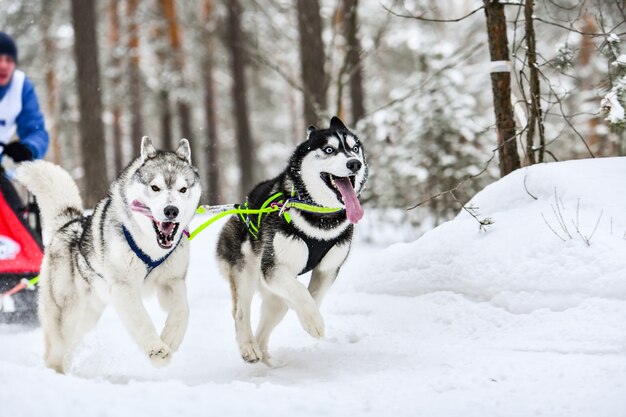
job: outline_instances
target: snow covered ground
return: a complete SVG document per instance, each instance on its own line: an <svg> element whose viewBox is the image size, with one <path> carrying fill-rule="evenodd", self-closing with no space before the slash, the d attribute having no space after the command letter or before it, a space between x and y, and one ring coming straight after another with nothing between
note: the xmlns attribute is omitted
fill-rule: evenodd
<svg viewBox="0 0 626 417"><path fill-rule="evenodd" d="M188 416L229 415L294 416L306 415L437 416L626 416L626 158L551 163L521 170L486 188L472 200L479 218L490 217L494 222L487 232L480 232L477 221L465 212L411 243L378 248L358 243L322 309L326 322L326 339L317 342L303 331L292 312L276 331L270 346L285 366L277 368L242 363L236 347L227 283L218 276L213 256L217 224L194 241L189 286L192 315L186 339L168 368L156 371L138 352L113 311L108 309L96 330L87 337L69 376L57 375L43 366L41 331L0 326L0 417L55 416ZM150 310L160 323L165 318L153 301L149 301Z"/></svg>

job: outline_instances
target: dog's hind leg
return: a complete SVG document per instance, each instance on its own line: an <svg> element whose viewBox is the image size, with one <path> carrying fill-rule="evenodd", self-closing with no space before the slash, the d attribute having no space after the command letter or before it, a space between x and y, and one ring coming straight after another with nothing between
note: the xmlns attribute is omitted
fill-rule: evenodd
<svg viewBox="0 0 626 417"><path fill-rule="evenodd" d="M62 288L62 282L57 282L54 277L62 277L69 272L62 269L52 268L48 257L44 257L41 267L40 277L38 308L38 315L42 330L44 341L44 359L45 365L59 373L64 373L63 360L65 353L65 344L62 331L62 309L55 296L54 290Z"/></svg>
<svg viewBox="0 0 626 417"><path fill-rule="evenodd" d="M49 317L42 324L46 346L45 359L46 365L50 368L60 373L64 373L71 367L73 350L76 344L75 337L77 327L82 315L80 310L73 300L62 307L48 305L42 313Z"/></svg>
<svg viewBox="0 0 626 417"><path fill-rule="evenodd" d="M47 367L59 373L64 373L64 360L66 352L66 330L64 325L65 317L64 307L61 307L57 302L53 293L53 283L48 275L45 271L45 263L42 269L42 278L39 290L39 298L38 313L43 333L45 350L44 353L44 361Z"/></svg>
<svg viewBox="0 0 626 417"><path fill-rule="evenodd" d="M40 318L45 344L44 360L47 367L59 373L64 373L65 342L63 336L61 318L62 313L60 308L55 305L49 305L44 308L40 305Z"/></svg>
<svg viewBox="0 0 626 417"><path fill-rule="evenodd" d="M263 289L263 300L261 308L261 316L257 330L256 337L263 356L262 361L269 366L271 357L268 351L268 345L270 336L274 329L283 319L288 310L288 307L284 300L278 296L267 290Z"/></svg>
<svg viewBox="0 0 626 417"><path fill-rule="evenodd" d="M161 305L168 313L165 325L161 334L161 338L173 351L177 350L182 342L187 329L189 317L189 310L186 287L184 279L172 279L165 285L159 285L156 290L158 299Z"/></svg>
<svg viewBox="0 0 626 417"><path fill-rule="evenodd" d="M87 333L95 327L101 316L105 306L102 302L93 296L85 295L81 303L80 307L73 312L74 316L73 323L68 323L68 333L65 357L66 369L69 369L75 351Z"/></svg>
<svg viewBox="0 0 626 417"><path fill-rule="evenodd" d="M229 279L231 284L231 290L233 294L233 316L235 321L236 337L242 358L247 362L252 363L258 362L262 357L262 352L254 337L251 327L251 302L257 287L257 280L253 272L245 268L240 272L230 271Z"/></svg>

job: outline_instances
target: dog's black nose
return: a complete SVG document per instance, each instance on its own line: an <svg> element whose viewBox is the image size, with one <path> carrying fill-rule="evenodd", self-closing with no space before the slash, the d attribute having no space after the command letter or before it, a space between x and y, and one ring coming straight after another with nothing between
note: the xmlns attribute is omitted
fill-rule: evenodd
<svg viewBox="0 0 626 417"><path fill-rule="evenodd" d="M355 159L350 159L352 160L348 160L346 165L348 169L354 173L358 172L361 168L362 167L362 163L359 160Z"/></svg>
<svg viewBox="0 0 626 417"><path fill-rule="evenodd" d="M179 212L178 208L174 206L170 205L169 205L164 208L164 213L167 218L171 220L176 218L178 216Z"/></svg>

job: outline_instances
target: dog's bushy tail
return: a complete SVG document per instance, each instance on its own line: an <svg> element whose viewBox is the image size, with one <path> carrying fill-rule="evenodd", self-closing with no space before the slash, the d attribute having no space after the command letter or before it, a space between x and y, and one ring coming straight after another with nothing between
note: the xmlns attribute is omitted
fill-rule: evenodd
<svg viewBox="0 0 626 417"><path fill-rule="evenodd" d="M68 173L59 166L46 161L39 160L20 164L16 171L16 180L27 188L36 197L41 215L44 240L48 241L59 228L69 221L82 216L83 206L77 185Z"/></svg>

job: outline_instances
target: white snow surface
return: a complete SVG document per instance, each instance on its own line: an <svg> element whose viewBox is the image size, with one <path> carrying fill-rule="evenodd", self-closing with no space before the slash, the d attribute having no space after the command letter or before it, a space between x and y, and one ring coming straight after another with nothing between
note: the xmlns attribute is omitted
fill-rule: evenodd
<svg viewBox="0 0 626 417"><path fill-rule="evenodd" d="M292 311L277 329L269 347L285 366L273 368L242 363L236 346L228 285L218 274L213 256L219 225L214 225L194 240L189 281L191 316L187 337L168 368L154 370L132 342L112 309L108 309L96 329L86 338L69 375L58 375L43 366L41 330L0 326L0 417L57 416L226 416L237 415L274 416L525 416L626 416L626 168L626 157L545 164L524 168L487 187L471 201L479 218L490 217L494 222L487 232L479 231L478 222L465 211L411 243L378 248L358 243L321 309L326 321L326 338L315 341L303 331ZM163 323L164 316L153 299L146 302L156 322ZM558 223L563 221L571 239Z"/></svg>

